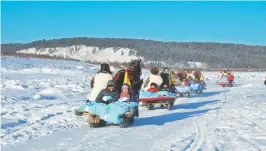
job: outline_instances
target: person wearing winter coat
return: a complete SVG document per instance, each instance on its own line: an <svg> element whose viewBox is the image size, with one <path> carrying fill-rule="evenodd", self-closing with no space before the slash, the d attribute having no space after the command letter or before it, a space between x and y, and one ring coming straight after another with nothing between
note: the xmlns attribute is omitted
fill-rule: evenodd
<svg viewBox="0 0 266 151"><path fill-rule="evenodd" d="M96 98L96 102L99 103L103 103L110 104L110 103L118 101L118 100L120 96L119 92L115 90L115 82L113 80L109 80L106 88L101 91L100 92ZM107 97L110 97L108 100Z"/></svg>
<svg viewBox="0 0 266 151"><path fill-rule="evenodd" d="M145 81L142 86L142 89L146 91L148 90L152 82L153 83L154 83L158 86L160 86L163 82L163 80L159 74L158 76L159 70L157 67L152 67L150 71L151 73Z"/></svg>
<svg viewBox="0 0 266 151"><path fill-rule="evenodd" d="M158 89L156 84L155 83L151 83L150 88L146 91L151 92L155 92L153 93L159 92L159 89Z"/></svg>
<svg viewBox="0 0 266 151"><path fill-rule="evenodd" d="M191 81L195 79L194 75L193 75L191 70L190 70L188 71L187 71L186 75L187 73L186 77L186 80Z"/></svg>
<svg viewBox="0 0 266 151"><path fill-rule="evenodd" d="M170 83L170 79L169 68L166 67L164 68L162 73L160 73L161 79L162 77L163 83L164 83L169 85ZM160 85L161 89L163 86L164 85Z"/></svg>
<svg viewBox="0 0 266 151"><path fill-rule="evenodd" d="M175 76L177 74L173 71L170 71L170 87L172 87L176 85L177 83Z"/></svg>
<svg viewBox="0 0 266 151"><path fill-rule="evenodd" d="M163 88L162 86L161 91L166 91L170 92L170 88L169 88L168 84L164 83L162 84Z"/></svg>
<svg viewBox="0 0 266 151"><path fill-rule="evenodd" d="M224 70L221 76L221 78L227 78L228 74L226 70Z"/></svg>
<svg viewBox="0 0 266 151"><path fill-rule="evenodd" d="M134 95L133 94L132 90L131 89L130 85L129 85L125 83L122 85L120 96L121 97L117 100L119 101L126 102L135 102L137 101ZM134 109L134 116L139 117L139 112L138 107L137 105Z"/></svg>
<svg viewBox="0 0 266 151"><path fill-rule="evenodd" d="M97 73L91 81L91 90L92 88L90 95L88 96L88 100L91 101L95 101L97 97L101 90L105 89L107 86L107 84L109 80L113 80L113 76L111 70L110 72L110 68L109 64L103 63L102 65L101 63L101 68L99 72L97 72Z"/></svg>
<svg viewBox="0 0 266 151"><path fill-rule="evenodd" d="M184 87L188 86L188 83L184 78L181 85Z"/></svg>
<svg viewBox="0 0 266 151"><path fill-rule="evenodd" d="M232 73L230 72L228 72L228 76L227 76L229 83L230 86L233 86L234 77Z"/></svg>
<svg viewBox="0 0 266 151"><path fill-rule="evenodd" d="M134 96L133 94L132 96L132 91L130 87L131 86L125 83L122 85L120 96L120 98L119 98L121 101L126 99L127 102L135 102L136 100Z"/></svg>

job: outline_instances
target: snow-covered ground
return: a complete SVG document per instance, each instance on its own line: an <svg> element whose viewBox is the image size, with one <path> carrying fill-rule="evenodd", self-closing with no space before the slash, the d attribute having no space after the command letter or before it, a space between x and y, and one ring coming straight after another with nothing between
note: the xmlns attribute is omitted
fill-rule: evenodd
<svg viewBox="0 0 266 151"><path fill-rule="evenodd" d="M81 62L38 59L28 59L16 57L1 57L1 144L2 150L10 150L14 151L19 150L47 150L51 151L66 150L72 151L77 150L95 150L100 151L120 150L145 151L149 150L154 151L193 151L197 150L246 151L266 150L266 87L263 83L266 72L235 73L236 81L236 87L228 88L224 88L220 87L215 84L217 74L213 72L206 72L205 75L208 88L202 95L194 95L190 98L178 98L175 103L173 110L159 109L149 111L145 108L140 107L140 117L136 119L135 123L132 127L123 129L113 126L102 128L89 128L85 117L76 117L72 111L78 106L84 103L87 95L90 91L89 84L90 80L99 68L97 66ZM148 71L144 71L143 74L147 75Z"/></svg>

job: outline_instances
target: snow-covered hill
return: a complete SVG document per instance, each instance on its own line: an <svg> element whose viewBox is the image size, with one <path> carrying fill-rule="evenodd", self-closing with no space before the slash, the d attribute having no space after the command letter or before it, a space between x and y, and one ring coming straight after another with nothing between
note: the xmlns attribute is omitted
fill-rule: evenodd
<svg viewBox="0 0 266 151"><path fill-rule="evenodd" d="M74 45L75 46L66 47L46 48L30 48L17 51L17 53L31 54L42 55L47 55L57 57L67 58L79 60L83 61L98 62L120 62L118 63L128 62L132 59L136 59L140 58L144 59L142 57L138 57L135 50L131 50L127 48L113 48L113 47L101 49L98 47L92 47L81 45L78 46Z"/></svg>
<svg viewBox="0 0 266 151"><path fill-rule="evenodd" d="M140 107L140 117L136 119L134 125L129 128L123 129L113 126L95 129L89 128L85 117L77 117L73 115L72 111L78 106L85 103L86 96L90 91L89 81L99 68L97 65L93 65L82 62L71 61L36 59L27 59L19 57L1 57L1 146L3 151L29 150L70 151L92 150L111 151L109 150L145 151L149 150L154 151L194 151L198 150L211 151L227 151L231 150L240 151L266 150L266 88L263 82L266 72L239 72L235 73L236 81L236 87L228 88L224 88L220 87L215 84L217 75L215 72L205 72L207 87L207 91L200 95L194 95L190 98L177 98L173 110L159 109L148 111L146 108ZM144 78L149 72L144 70Z"/></svg>
<svg viewBox="0 0 266 151"><path fill-rule="evenodd" d="M92 47L83 45L79 45L79 46L74 45L74 46L67 47L45 48L30 48L17 51L16 53L26 54L43 55L47 55L53 57L57 57L69 59L74 59L83 61L96 62L98 63L103 62L115 62L119 63L130 62L132 58L133 59L142 59L146 65L150 65L151 63L155 64L155 65L159 63L163 66L170 67L168 66L182 68L188 67L186 68L206 68L209 66L205 63L197 62L178 62L178 61L174 64L167 61L169 60L157 62L159 61L145 61L145 58L137 55L137 51L132 49L124 48L113 48L115 47L106 48L102 49L98 47Z"/></svg>

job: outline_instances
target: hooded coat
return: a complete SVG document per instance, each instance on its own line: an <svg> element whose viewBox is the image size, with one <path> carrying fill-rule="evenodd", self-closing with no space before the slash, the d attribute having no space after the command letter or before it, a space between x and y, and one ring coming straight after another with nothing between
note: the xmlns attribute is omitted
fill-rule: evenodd
<svg viewBox="0 0 266 151"><path fill-rule="evenodd" d="M159 70L155 67L151 69L151 73L147 78L143 84L142 87L142 89L147 91L150 87L151 83L155 83L158 87L159 86L163 83L163 80L159 74L158 76Z"/></svg>
<svg viewBox="0 0 266 151"><path fill-rule="evenodd" d="M97 97L101 90L105 89L107 86L107 84L109 80L113 80L113 76L110 70L110 68L108 64L103 63L102 65L101 63L101 69L94 77L91 82L91 87L92 89L90 95L89 94L88 99L91 101L95 101Z"/></svg>
<svg viewBox="0 0 266 151"><path fill-rule="evenodd" d="M109 103L107 104L114 102L115 102L119 99L120 95L118 91L114 90L114 91L107 90L109 89L107 87L110 86L114 86L115 84L113 80L109 80L108 83L105 89L101 90L97 97L95 98L97 99L95 99L97 103L106 103L101 99L105 96L110 96L113 98L107 102Z"/></svg>

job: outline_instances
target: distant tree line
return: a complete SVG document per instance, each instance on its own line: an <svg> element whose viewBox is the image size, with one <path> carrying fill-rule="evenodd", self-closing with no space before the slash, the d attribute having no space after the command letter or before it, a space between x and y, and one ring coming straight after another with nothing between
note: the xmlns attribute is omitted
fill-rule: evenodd
<svg viewBox="0 0 266 151"><path fill-rule="evenodd" d="M95 38L80 37L76 38L64 38L60 39L44 40L34 41L30 43L23 44L19 43L1 44L2 53L10 53L15 52L19 50L30 48L45 48L66 47L76 45L82 45L99 47L100 49L112 47L117 48L127 48L131 49L130 54L133 55L136 49L138 57L139 56L145 57L145 61L151 61L164 62L168 64L173 65L177 63L196 62L202 62L208 64L208 68L266 68L266 46L254 46L239 44L223 43L201 42L164 42L148 40L138 39L112 38Z"/></svg>

